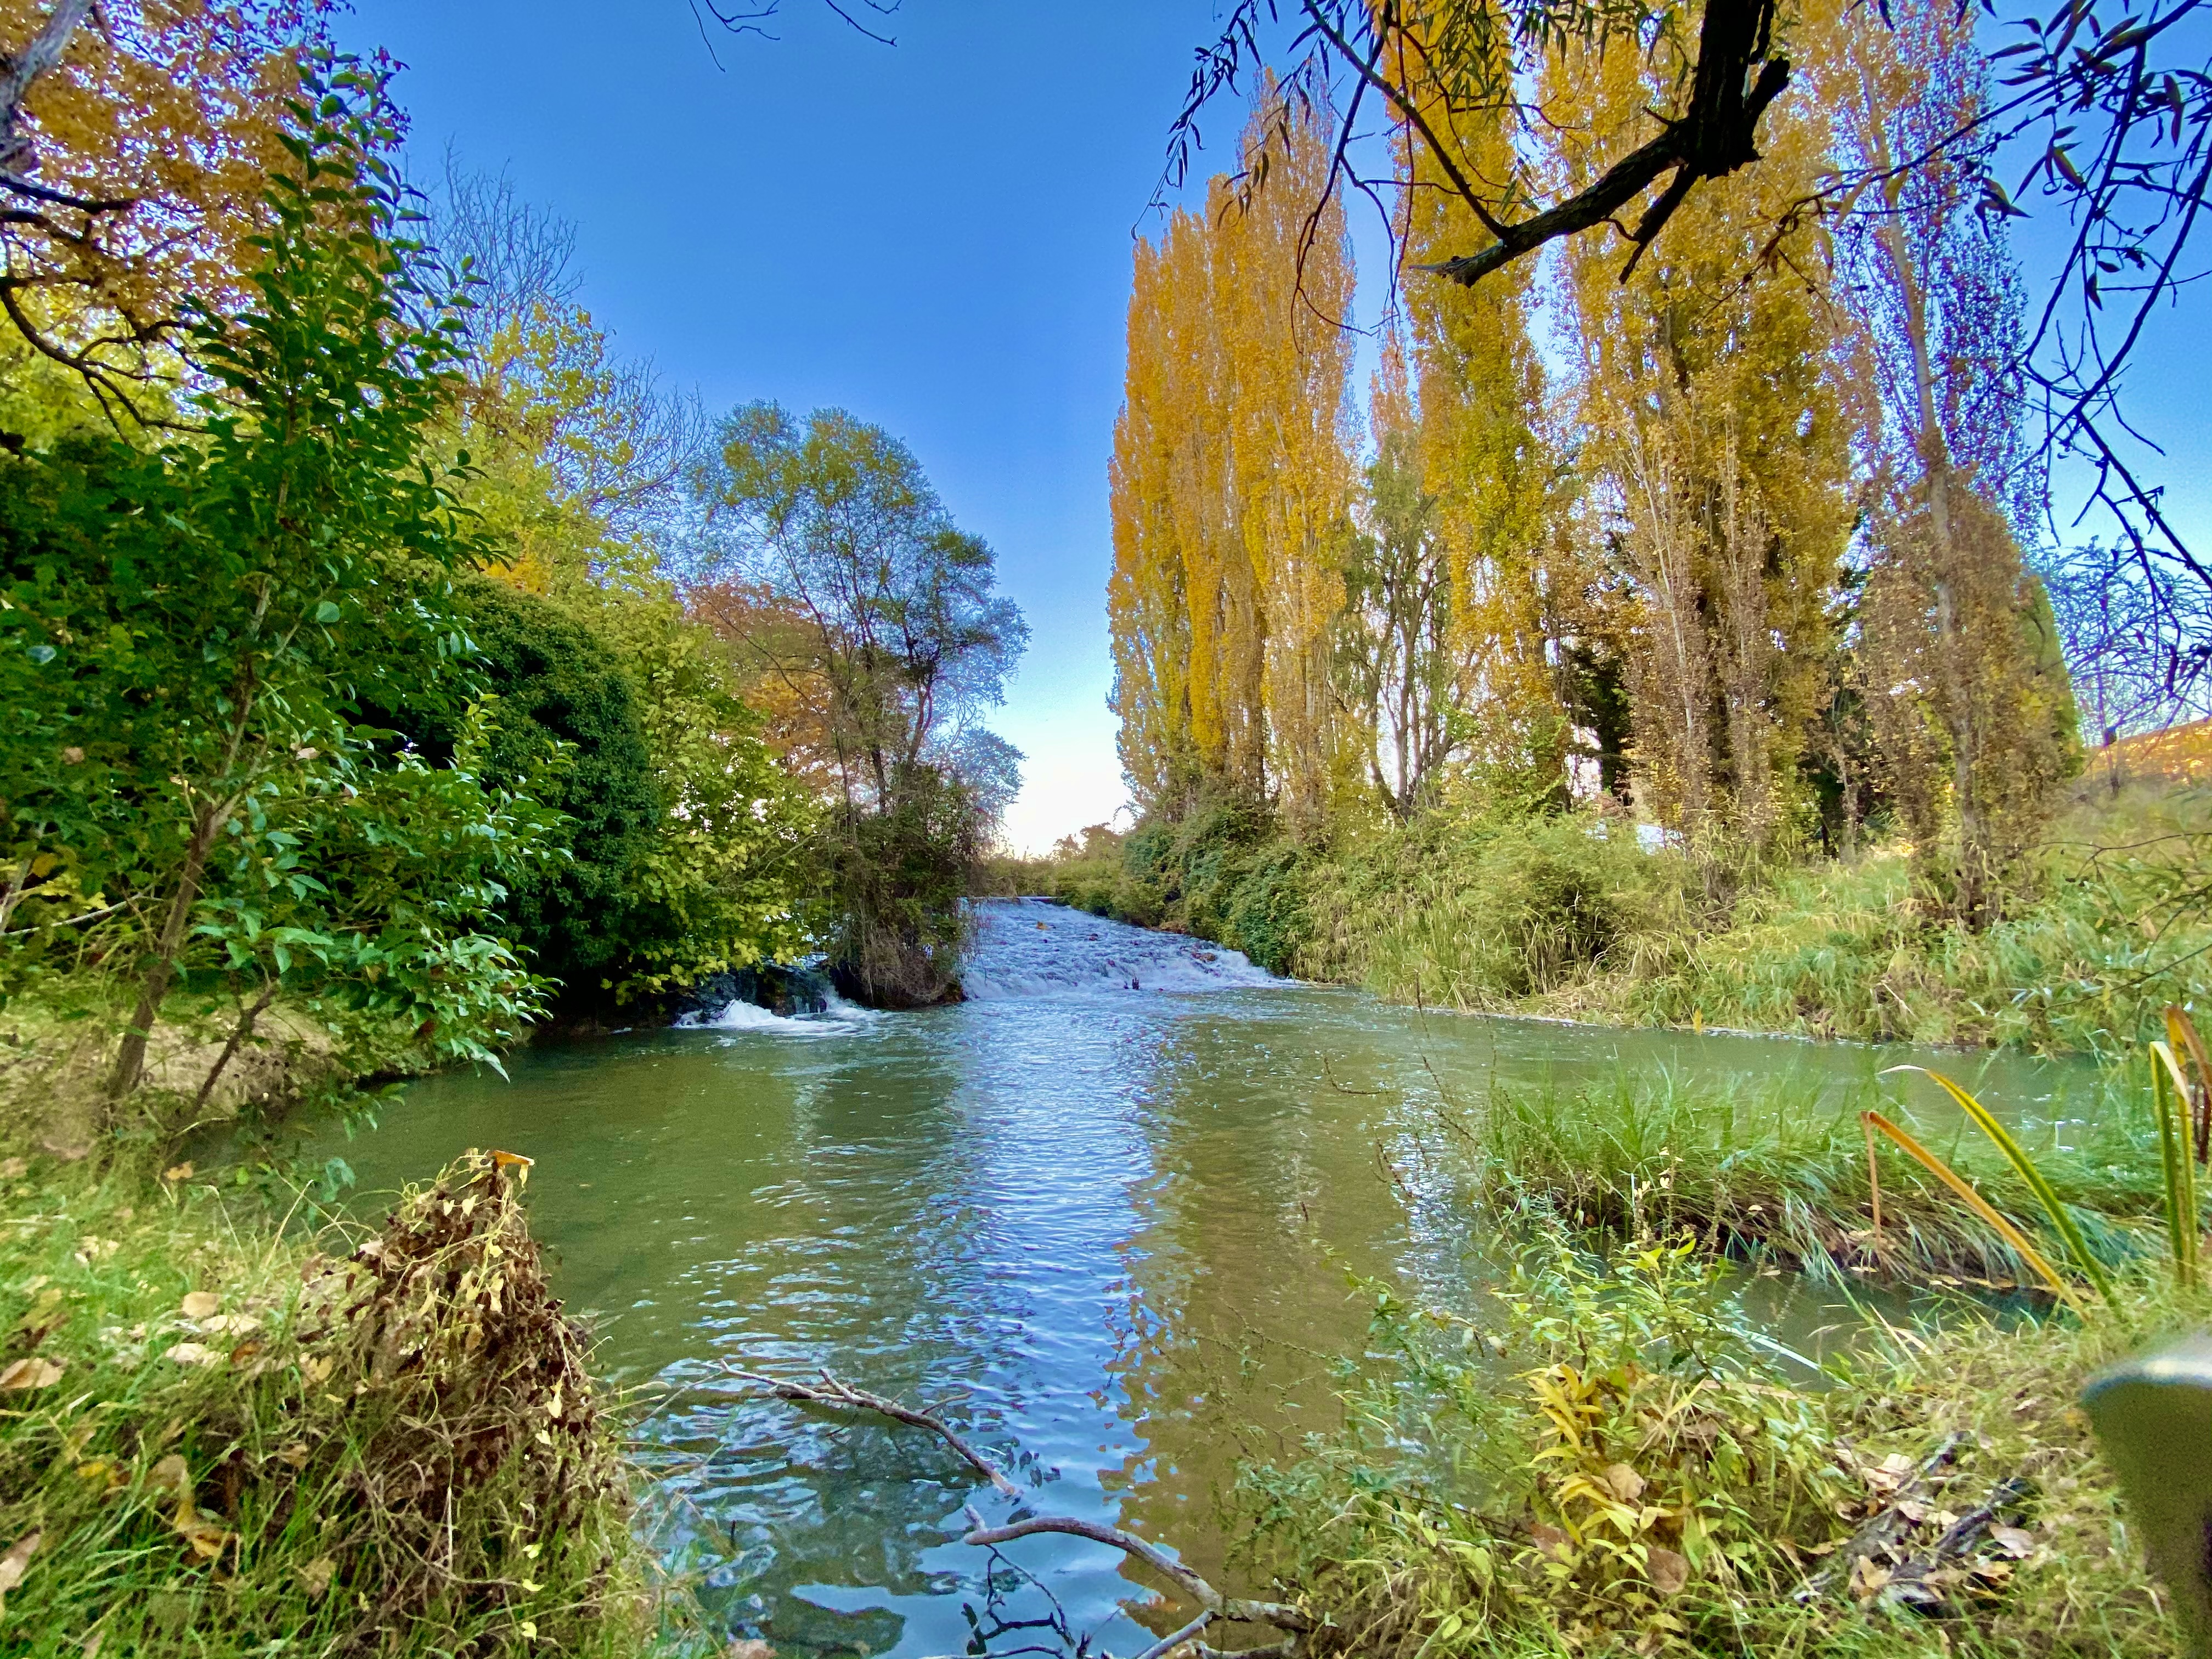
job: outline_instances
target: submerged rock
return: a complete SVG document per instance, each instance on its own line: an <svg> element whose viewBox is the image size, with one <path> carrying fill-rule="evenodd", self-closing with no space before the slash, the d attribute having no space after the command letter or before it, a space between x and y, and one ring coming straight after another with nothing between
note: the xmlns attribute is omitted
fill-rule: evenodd
<svg viewBox="0 0 2212 1659"><path fill-rule="evenodd" d="M672 1023L696 1023L714 1018L735 1003L747 1003L782 1018L823 1013L830 1007L833 988L827 975L810 966L764 963L746 969L713 975L693 986L670 994L666 1010Z"/></svg>

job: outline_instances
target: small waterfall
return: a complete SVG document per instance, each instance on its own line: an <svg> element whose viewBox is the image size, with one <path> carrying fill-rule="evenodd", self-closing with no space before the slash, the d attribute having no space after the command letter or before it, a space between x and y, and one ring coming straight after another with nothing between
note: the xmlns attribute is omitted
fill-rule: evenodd
<svg viewBox="0 0 2212 1659"><path fill-rule="evenodd" d="M986 1001L1076 996L1125 992L1201 992L1282 984L1239 952L1179 934L1153 932L1096 917L1046 899L983 900L974 906L975 934L963 970L963 985L969 1000Z"/></svg>

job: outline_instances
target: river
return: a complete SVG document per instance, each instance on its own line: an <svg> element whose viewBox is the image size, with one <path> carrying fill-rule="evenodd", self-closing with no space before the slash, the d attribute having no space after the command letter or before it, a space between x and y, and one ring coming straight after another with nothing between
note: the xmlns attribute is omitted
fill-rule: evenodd
<svg viewBox="0 0 2212 1659"><path fill-rule="evenodd" d="M1566 1083L1663 1065L1690 1079L1786 1072L1810 1091L1855 1086L1902 1051L1719 1035L1637 1031L1414 1012L1348 991L1273 980L1235 953L1027 900L982 904L963 1005L895 1016L844 1008L794 1021L741 1006L708 1024L532 1048L497 1074L453 1073L416 1083L374 1131L343 1147L368 1195L423 1176L470 1146L530 1154L532 1224L555 1255L559 1291L599 1330L601 1366L672 1394L642 1426L642 1457L657 1479L642 1521L729 1634L765 1638L780 1653L921 1656L968 1651L971 1616L1046 1617L1052 1600L1094 1648L1127 1654L1153 1639L1125 1610L1143 1595L1109 1547L1041 1536L1007 1549L1036 1584L1005 1572L986 1586L982 1554L957 1542L965 1504L998 1520L1010 1507L924 1436L752 1397L735 1389L726 1366L807 1376L821 1366L878 1392L949 1405L952 1422L1038 1488L1038 1508L1111 1520L1174 1543L1204 1571L1230 1578L1213 1496L1241 1455L1275 1452L1333 1421L1329 1364L1361 1349L1366 1312L1346 1273L1385 1276L1457 1300L1483 1279L1482 1239L1427 1150L1439 1090L1477 1091L1493 1079ZM1944 1058L2017 1113L2049 1120L2086 1071L2012 1055ZM1785 1328L1820 1324L1826 1304L1785 1285L1767 1312Z"/></svg>

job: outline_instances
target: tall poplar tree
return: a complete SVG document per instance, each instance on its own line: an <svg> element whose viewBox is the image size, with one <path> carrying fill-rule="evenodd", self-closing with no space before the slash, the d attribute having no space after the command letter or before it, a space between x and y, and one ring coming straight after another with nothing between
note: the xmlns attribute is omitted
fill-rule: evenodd
<svg viewBox="0 0 2212 1659"><path fill-rule="evenodd" d="M1950 913L1975 924L1999 913L2005 879L2047 813L2054 787L2078 757L2073 706L2049 603L2023 561L2014 526L2030 522L2039 503L2041 477L2023 434L2020 285L1998 218L1982 211L1980 155L1943 141L1981 119L1990 101L1989 69L1974 42L1975 17L1936 0L1900 5L1893 29L1869 30L1838 15L1816 37L1813 76L1834 125L1840 161L1879 181L1857 197L1838 246L1860 325L1861 352L1879 403L1861 411L1862 446L1875 500L1862 618L1870 714L1889 787L1930 891Z"/></svg>
<svg viewBox="0 0 2212 1659"><path fill-rule="evenodd" d="M1793 94L1768 114L1762 167L1704 187L1676 211L1677 234L1641 252L1623 277L1620 250L1588 239L1571 244L1564 276L1577 349L1593 538L1609 549L1628 600L1620 609L1638 794L1655 819L1702 842L1722 838L1762 848L1790 830L1804 802L1797 766L1826 683L1827 603L1850 523L1849 444L1827 286L1810 231L1773 232L1785 203L1809 189L1823 162L1825 134L1810 101ZM1618 51L1565 55L1549 89L1561 121L1553 148L1559 171L1573 186L1608 166L1669 67Z"/></svg>
<svg viewBox="0 0 2212 1659"><path fill-rule="evenodd" d="M1452 587L1451 629L1464 748L1480 769L1550 782L1561 777L1565 725L1555 672L1558 599L1577 585L1548 567L1560 549L1551 535L1558 466L1540 427L1545 390L1543 370L1528 332L1534 268L1510 266L1475 288L1425 280L1408 284L1404 299L1413 349L1419 461L1425 488L1433 495ZM1516 159L1506 109L1452 99L1428 82L1433 56L1404 52L1394 58L1401 99L1421 112L1431 143L1420 143L1400 123L1405 258L1416 266L1443 260L1483 234L1447 171L1498 187L1515 174Z"/></svg>
<svg viewBox="0 0 2212 1659"><path fill-rule="evenodd" d="M1139 246L1131 307L1126 392L1110 471L1115 556L1109 595L1125 767L1141 802L1175 811L1206 786L1273 799L1297 824L1318 821L1335 763L1330 655L1344 592L1340 565L1353 485L1347 416L1352 266L1341 209L1322 193L1329 162L1310 118L1269 88L1259 99L1243 138L1244 173L1212 182L1203 214L1176 210L1158 244Z"/></svg>

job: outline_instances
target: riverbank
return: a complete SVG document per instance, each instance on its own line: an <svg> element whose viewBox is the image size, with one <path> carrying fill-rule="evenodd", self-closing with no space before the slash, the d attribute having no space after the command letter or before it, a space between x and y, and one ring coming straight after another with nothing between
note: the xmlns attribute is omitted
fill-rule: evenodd
<svg viewBox="0 0 2212 1659"><path fill-rule="evenodd" d="M2083 1382L2156 1332L2203 1324L2212 1300L2147 1272L2124 1279L2113 1307L2027 1325L1955 1307L1941 1328L1888 1328L1816 1374L1761 1341L1726 1279L1686 1244L1645 1240L1600 1267L1559 1246L1535 1249L1494 1316L1472 1321L1382 1292L1370 1351L1382 1362L1346 1391L1343 1428L1307 1442L1303 1455L1248 1466L1237 1496L1252 1538L1248 1565L1330 1618L1309 1653L1520 1658L1541 1653L1786 1653L1826 1659L1899 1656L2166 1656L2184 1644L2077 1405Z"/></svg>
<svg viewBox="0 0 2212 1659"><path fill-rule="evenodd" d="M2116 786L2094 779L2084 782L2035 853L2022 896L2004 920L1978 932L1930 914L1916 895L1908 848L1891 842L1842 859L1721 869L1644 834L1625 817L1584 811L1514 817L1443 806L1405 823L1340 822L1326 838L1294 838L1252 809L1222 802L1120 836L1097 831L1056 858L1006 866L998 879L1120 921L1188 932L1238 949L1274 971L1361 987L1390 1000L1457 1010L1559 1016L1604 1023L1729 1028L1813 1036L2122 1055L2154 1030L2162 1006L2212 997L2212 931L2199 899L2212 875L2212 795L2203 786L2154 780Z"/></svg>
<svg viewBox="0 0 2212 1659"><path fill-rule="evenodd" d="M1863 1249L1853 1115L1874 1089L2033 1231L2034 1218L1994 1163L1861 1049L1485 1020L1437 1020L1344 992L1269 981L1203 945L1041 905L1005 905L984 918L976 1001L924 1014L758 1022L538 1044L509 1057L510 1078L453 1071L412 1084L372 1137L323 1136L299 1152L353 1160L364 1193L398 1188L473 1145L529 1152L529 1239L501 1222L501 1250L558 1250L563 1297L608 1313L583 1386L618 1479L592 1498L559 1579L502 1555L515 1512L455 1487L455 1538L429 1537L507 1600L437 1583L420 1624L441 1642L519 1652L593 1595L606 1599L563 1644L620 1659L647 1650L678 1612L679 1644L764 1643L786 1656L958 1651L970 1606L1007 1620L1063 1614L1101 1652L1142 1649L1118 1565L1025 1543L1012 1562L1043 1586L994 1591L987 1557L951 1542L946 1516L1000 1504L923 1443L746 1396L726 1367L811 1376L818 1365L887 1395L946 1407L956 1426L1067 1512L1106 1516L1182 1552L1211 1582L1263 1597L1278 1573L1351 1621L1365 1604L1334 1577L1372 1547L1403 1577L1431 1569L1415 1534L1306 1557L1237 1557L1251 1528L1216 1522L1213 1496L1308 1455L1362 1480L1373 1470L1360 1412L1330 1413L1330 1395L1395 1387L1395 1363L1364 1328L1382 1289L1482 1365L1488 1395L1518 1401L1543 1355L1493 1316L1506 1305L1564 1333L1608 1306L1648 1310L1636 1372L1675 1378L1686 1316L1645 1296L1621 1259L1697 1224L1677 1276L1757 1297L1756 1335L1826 1357L1862 1285L2011 1274L1958 1205L1885 1152L1887 1253ZM375 1372L391 1325L312 1334L329 1270L368 1271L361 1232L296 1238L237 1176L94 1182L85 1164L40 1162L0 1181L0 1305L16 1358L61 1364L63 1376L0 1394L0 1549L106 1525L125 1565L70 1571L39 1615L81 1635L108 1586L191 1613L179 1627L118 1620L104 1656L245 1650L284 1633L329 1645L342 1609L289 1586L323 1560L374 1604L424 1541L404 1531L344 1559L278 1516L288 1480L320 1512L393 1479L371 1458L396 1401ZM1948 1333L1984 1317L1966 1301L1918 1330L1818 1380L1747 1338L1698 1339L1727 1382L1741 1351L1771 1361L1742 1398L1807 1421L1803 1489L1826 1493L1890 1455L1906 1456L1915 1420L1836 1429L1839 1399L1939 1398L1956 1365ZM2075 1150L2045 1170L2074 1203L2131 1218L2157 1165L2081 1064L1997 1054L1977 1085ZM1735 1595L1758 1632L1794 1630L1782 1567L1734 1583L1663 1530L1645 1540L1696 1562L1666 1610ZM1698 1473L1703 1497L1771 1522L1763 1454ZM1600 1651L1585 1612L1538 1598L1522 1634ZM173 1450L193 1481L189 1516L236 1540L203 1568L179 1523ZM1447 1413L1399 1426L1444 1461L1484 1444ZM612 1376L674 1385L612 1437ZM441 1200L481 1220L497 1176L465 1164ZM1843 1236L1769 1225L1759 1206L1775 1194L1817 1209ZM94 1505L79 1468L104 1457L125 1480ZM37 1298L59 1285L71 1317L40 1336ZM1866 1616L1846 1589L1819 1628L1848 1632ZM2110 1258L2131 1284L2142 1255L2119 1224ZM1531 1537L1551 1510L1480 1510ZM2090 1455L2078 1437L2039 1456L2065 1474ZM134 1428L71 1451L68 1434L110 1421ZM1172 1601L1138 1611L1154 1637L1179 1623ZM1368 1640L1344 1622L1310 1659ZM1809 1550L1829 1537L1808 1525L1779 1534ZM1536 1445L1528 1418L1492 1446ZM2064 1339L2072 1314L2031 1328Z"/></svg>
<svg viewBox="0 0 2212 1659"><path fill-rule="evenodd" d="M256 1196L175 1167L156 1184L16 1156L0 1164L0 1550L8 1650L39 1656L373 1651L394 1656L557 1651L616 1659L643 1651L654 1623L648 1564L628 1523L633 1485L606 1393L589 1375L587 1340L551 1296L520 1202L526 1166L496 1154L463 1160L404 1196L380 1229L288 1226Z"/></svg>

